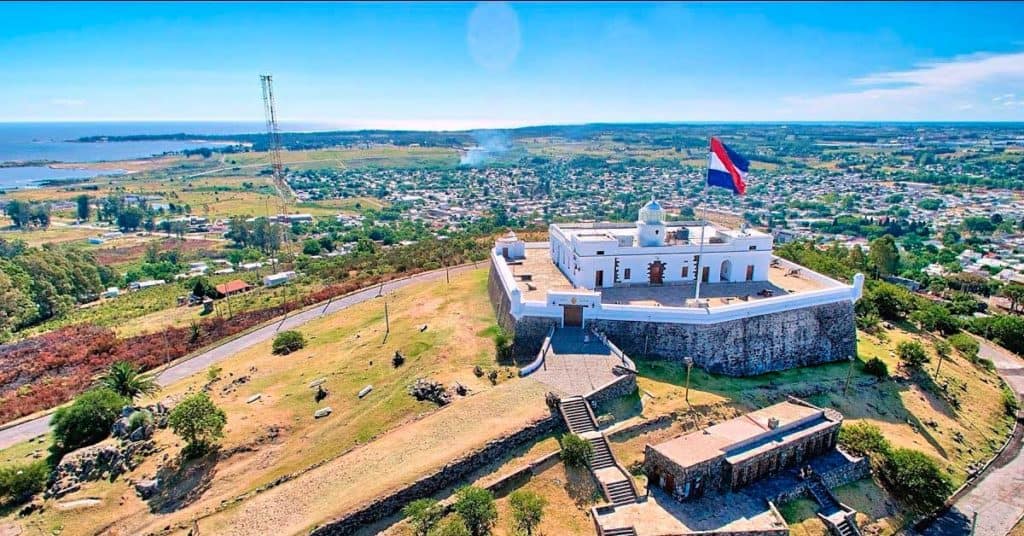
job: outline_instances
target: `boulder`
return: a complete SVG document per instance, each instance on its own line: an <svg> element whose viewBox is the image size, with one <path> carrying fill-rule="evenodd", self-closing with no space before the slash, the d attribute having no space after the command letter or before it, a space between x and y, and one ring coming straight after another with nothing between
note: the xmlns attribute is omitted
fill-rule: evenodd
<svg viewBox="0 0 1024 536"><path fill-rule="evenodd" d="M158 492L160 488L159 478L153 479L146 479L138 481L134 485L136 493L144 500L147 500Z"/></svg>
<svg viewBox="0 0 1024 536"><path fill-rule="evenodd" d="M317 410L314 414L314 418L318 419L329 416L333 411L331 407L326 407Z"/></svg>

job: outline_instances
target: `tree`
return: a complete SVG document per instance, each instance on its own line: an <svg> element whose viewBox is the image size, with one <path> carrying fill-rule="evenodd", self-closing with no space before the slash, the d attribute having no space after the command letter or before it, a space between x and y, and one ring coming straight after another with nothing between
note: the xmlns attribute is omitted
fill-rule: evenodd
<svg viewBox="0 0 1024 536"><path fill-rule="evenodd" d="M561 437L561 457L567 466L572 467L585 467L593 453L593 446L587 441L578 435L571 433L567 433Z"/></svg>
<svg viewBox="0 0 1024 536"><path fill-rule="evenodd" d="M1024 302L1024 285L1020 284L1012 283L1003 287L1000 291L1000 296L1007 298L1010 302L1010 311L1014 313L1019 312L1020 305Z"/></svg>
<svg viewBox="0 0 1024 536"><path fill-rule="evenodd" d="M411 502L403 508L402 513L409 521L412 526L416 536L426 536L443 516L443 510L435 499L427 498L423 498Z"/></svg>
<svg viewBox="0 0 1024 536"><path fill-rule="evenodd" d="M914 309L914 297L906 288L886 282L876 281L870 287L865 297L873 303L880 317L892 321L898 321L905 317L908 312Z"/></svg>
<svg viewBox="0 0 1024 536"><path fill-rule="evenodd" d="M117 224L122 230L129 231L138 229L141 225L145 217L145 213L141 208L132 206L121 210L117 217Z"/></svg>
<svg viewBox="0 0 1024 536"><path fill-rule="evenodd" d="M70 406L61 407L55 412L51 421L51 425L54 438L53 451L60 454L93 444L107 437L113 424L119 416L122 408L129 402L113 390L101 387L87 391L79 395Z"/></svg>
<svg viewBox="0 0 1024 536"><path fill-rule="evenodd" d="M512 510L513 526L519 531L525 532L528 536L532 536L534 530L539 524L542 518L544 509L547 503L546 499L533 492L526 490L518 490L510 494L509 499L509 503Z"/></svg>
<svg viewBox="0 0 1024 536"><path fill-rule="evenodd" d="M892 449L889 441L883 436L879 427L873 424L862 422L857 423L845 423L840 427L839 444L845 449L856 455L885 455Z"/></svg>
<svg viewBox="0 0 1024 536"><path fill-rule="evenodd" d="M272 344L272 353L279 355L285 355L298 350L305 346L305 341L303 336L299 331L289 330L278 334Z"/></svg>
<svg viewBox="0 0 1024 536"><path fill-rule="evenodd" d="M869 259L873 268L881 275L888 275L897 273L899 266L899 253L893 235L885 235L871 241L869 248Z"/></svg>
<svg viewBox="0 0 1024 536"><path fill-rule="evenodd" d="M304 241L303 246L303 253L310 256L315 255L319 255L321 252L321 244L317 239L311 238Z"/></svg>
<svg viewBox="0 0 1024 536"><path fill-rule="evenodd" d="M897 346L897 354L900 360L912 368L918 368L929 361L928 356L922 344L916 341L902 341Z"/></svg>
<svg viewBox="0 0 1024 536"><path fill-rule="evenodd" d="M952 315L944 306L936 304L932 304L910 314L909 319L917 324L923 329L930 331L938 331L945 335L949 335L958 332L960 328L960 323L958 319Z"/></svg>
<svg viewBox="0 0 1024 536"><path fill-rule="evenodd" d="M935 460L925 454L915 450L899 448L892 451L886 458L882 466L881 475L893 494L905 502L913 509L920 513L930 512L941 506L953 490L952 481Z"/></svg>
<svg viewBox="0 0 1024 536"><path fill-rule="evenodd" d="M980 345L976 339L965 333L959 333L951 336L947 339L950 345L958 351L964 357L973 362L977 360L980 349Z"/></svg>
<svg viewBox="0 0 1024 536"><path fill-rule="evenodd" d="M181 401L170 413L168 420L168 424L173 431L187 443L186 448L182 451L186 458L197 456L207 451L217 439L223 437L223 430L226 423L226 415L223 410L216 406L205 392L200 392Z"/></svg>
<svg viewBox="0 0 1024 536"><path fill-rule="evenodd" d="M82 194L76 197L76 211L77 217L80 221L85 222L89 220L91 213L90 196L86 194Z"/></svg>
<svg viewBox="0 0 1024 536"><path fill-rule="evenodd" d="M191 294L200 298L205 297L216 298L220 297L220 295L216 288L206 277L200 276L194 278L191 284L192 289Z"/></svg>
<svg viewBox="0 0 1024 536"><path fill-rule="evenodd" d="M150 395L159 390L159 386L151 375L142 374L137 366L127 361L119 361L112 364L99 383L128 400L133 400L142 395Z"/></svg>
<svg viewBox="0 0 1024 536"><path fill-rule="evenodd" d="M482 536L488 534L498 516L492 493L488 490L472 486L465 486L456 491L455 511L462 517L473 536Z"/></svg>

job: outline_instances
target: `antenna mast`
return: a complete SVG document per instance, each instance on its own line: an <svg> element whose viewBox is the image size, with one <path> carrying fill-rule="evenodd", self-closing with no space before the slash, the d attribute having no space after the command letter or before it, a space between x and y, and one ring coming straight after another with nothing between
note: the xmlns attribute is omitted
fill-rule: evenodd
<svg viewBox="0 0 1024 536"><path fill-rule="evenodd" d="M289 197L291 190L285 179L281 154L281 138L277 120L276 108L272 86L272 78L270 74L260 75L268 139L268 147L270 155L273 178L273 184L279 198L278 207L280 214L286 214Z"/></svg>

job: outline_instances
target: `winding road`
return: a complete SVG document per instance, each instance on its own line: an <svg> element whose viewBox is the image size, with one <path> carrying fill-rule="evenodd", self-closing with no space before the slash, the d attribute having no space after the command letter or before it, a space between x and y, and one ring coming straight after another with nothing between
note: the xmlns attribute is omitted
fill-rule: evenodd
<svg viewBox="0 0 1024 536"><path fill-rule="evenodd" d="M1022 438L1024 425L1018 424L1015 434L1006 448L984 472L982 477L963 491L950 508L919 533L925 536L960 536L971 534L971 524L975 524L974 534L978 536L1006 536L1024 514L1024 457L1022 453ZM1024 362L1007 350L980 339L980 357L993 361L999 374L1021 398L1024 394Z"/></svg>
<svg viewBox="0 0 1024 536"><path fill-rule="evenodd" d="M413 284L434 281L445 278L445 269L420 273L407 278L395 280L361 290L337 299L326 301L284 318L283 324L280 317L272 322L250 332L208 349L176 363L159 372L156 381L162 386L166 386L206 369L212 364L219 362L243 350L271 339L280 330L294 329L322 316L340 311L375 298L382 292L388 293ZM51 416L47 414L9 427L0 431L0 449L6 448L48 432ZM452 275L475 269L476 265L463 265L449 269Z"/></svg>

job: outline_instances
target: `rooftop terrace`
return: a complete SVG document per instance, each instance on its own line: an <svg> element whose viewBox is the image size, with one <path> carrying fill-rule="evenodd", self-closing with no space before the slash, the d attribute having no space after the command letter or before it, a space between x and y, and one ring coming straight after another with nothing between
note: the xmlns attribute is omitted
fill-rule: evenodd
<svg viewBox="0 0 1024 536"><path fill-rule="evenodd" d="M770 265L768 281L724 283L702 283L701 288L701 297L706 298L710 307L767 299L773 297L825 289L840 285L811 271L781 260ZM546 247L526 248L526 258L509 264L524 299L529 300L544 301L548 290L573 290L571 282L550 259L550 252ZM694 306L695 283L674 283L660 286L637 285L600 289L602 304L651 305L673 307Z"/></svg>

